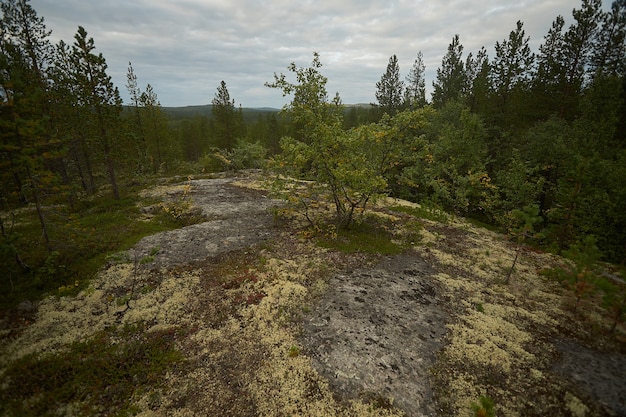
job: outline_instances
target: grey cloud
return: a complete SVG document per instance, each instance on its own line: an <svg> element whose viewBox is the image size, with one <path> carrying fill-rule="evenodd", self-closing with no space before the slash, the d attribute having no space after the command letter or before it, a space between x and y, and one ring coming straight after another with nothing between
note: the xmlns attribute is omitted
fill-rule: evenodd
<svg viewBox="0 0 626 417"><path fill-rule="evenodd" d="M125 98L125 78L128 61L132 61L141 85L151 83L163 105L174 106L210 103L221 80L225 81L233 98L244 106L282 106L286 101L279 92L264 87L264 83L272 80L275 72L285 72L290 61L303 66L310 64L314 50L321 54L323 72L329 79L329 94L339 91L345 103L374 102L375 84L384 72L390 55L397 54L403 78L407 74L418 52L422 51L426 65L427 87L431 85L438 67L454 34L458 33L467 54L485 46L491 54L495 42L506 38L517 20L523 20L535 52L557 14L570 18L572 7L580 7L568 0L487 0L338 1L334 0L309 1L279 0L272 1L234 0L110 0L106 2L95 0L31 0L31 4L46 21L55 42L60 38L71 44L78 25L84 26L106 59L115 82Z"/></svg>

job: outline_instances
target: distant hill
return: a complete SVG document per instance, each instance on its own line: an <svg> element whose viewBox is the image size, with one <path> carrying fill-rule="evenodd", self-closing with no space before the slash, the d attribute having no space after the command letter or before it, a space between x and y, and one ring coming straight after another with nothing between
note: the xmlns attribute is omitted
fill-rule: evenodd
<svg viewBox="0 0 626 417"><path fill-rule="evenodd" d="M196 105L180 107L162 107L162 110L173 120L187 119L192 118L196 115L211 117L212 115L212 105L208 104L209 105ZM266 115L280 112L281 109L269 107L259 107L257 108L242 108L244 121L247 122L253 122L257 120L260 115ZM344 104L346 115L350 109L365 110L372 108L372 105L368 103L358 103L354 104Z"/></svg>
<svg viewBox="0 0 626 417"><path fill-rule="evenodd" d="M196 115L212 117L212 105L193 105L195 106L175 107L162 107L164 112L173 119L180 119L191 118ZM242 108L243 116L245 121L252 121L257 119L259 115L271 113L276 113L280 111L280 109L265 107L259 108Z"/></svg>

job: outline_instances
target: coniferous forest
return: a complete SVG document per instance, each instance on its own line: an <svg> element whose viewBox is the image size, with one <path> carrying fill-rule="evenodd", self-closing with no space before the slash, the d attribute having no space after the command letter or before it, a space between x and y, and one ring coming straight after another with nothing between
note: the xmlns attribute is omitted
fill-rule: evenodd
<svg viewBox="0 0 626 417"><path fill-rule="evenodd" d="M387 194L463 216L510 234L528 225L525 242L560 254L583 241L593 242L606 262L626 263L626 0L617 0L604 12L601 0L584 0L573 12L573 23L566 27L564 18L556 15L538 50L532 51L521 21L499 40L495 40L494 57L485 50L464 51L461 34L453 36L432 83L432 97L426 97L423 58L421 51L405 76L401 75L397 57L392 54L379 82L371 86L377 101L369 106L344 105L339 95L328 97L321 56L313 52L311 67L286 66L287 70L266 85L294 98L281 112L243 110L229 94L226 82L222 80L206 112L187 113L161 107L156 86L144 85L129 62L126 86L115 86L107 72L106 57L95 52L97 40L90 37L87 28L79 27L73 39L51 44L50 29L26 0L2 0L0 26L0 204L1 218L0 259L3 293L16 297L80 281L104 258L98 256L127 245L134 237L172 226L166 218L156 229L134 231L126 238L113 226L134 213L129 195L152 178L255 168L318 181L337 191L334 200L338 227L349 227L358 213L377 195ZM119 88L127 89L131 102L122 103ZM277 71L289 64L277 62Z"/></svg>

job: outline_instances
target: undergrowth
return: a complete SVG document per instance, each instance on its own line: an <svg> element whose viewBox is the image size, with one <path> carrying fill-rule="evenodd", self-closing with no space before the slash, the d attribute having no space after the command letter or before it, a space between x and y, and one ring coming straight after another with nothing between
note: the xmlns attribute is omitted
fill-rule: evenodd
<svg viewBox="0 0 626 417"><path fill-rule="evenodd" d="M99 197L83 201L73 209L63 206L44 207L52 250L48 252L41 238L41 229L34 210L22 210L15 218L15 224L10 228L12 251L0 251L0 312L9 309L26 300L35 301L48 294L57 292L61 287L65 296L86 288L88 282L106 262L107 257L113 253L129 249L143 237L203 221L202 216L192 210L174 215L166 210L159 210L151 217L142 221L143 215L137 205L143 201L135 194L116 200L106 197ZM16 264L14 251L29 268L23 268Z"/></svg>
<svg viewBox="0 0 626 417"><path fill-rule="evenodd" d="M387 255L393 255L402 253L406 248L403 244L394 240L392 232L381 225L370 222L363 221L354 224L349 228L344 228L328 233L324 233L317 237L316 243L321 247L336 250L345 253L361 253Z"/></svg>
<svg viewBox="0 0 626 417"><path fill-rule="evenodd" d="M139 324L97 332L91 339L71 344L67 350L59 353L31 354L18 359L9 366L3 376L4 381L0 389L0 414L16 416L50 416L62 414L83 415L110 415L117 416L133 414L132 399L146 390L160 386L167 369L183 360L183 356L175 347L176 340L184 335L185 329L175 327L165 330L146 332L145 325Z"/></svg>
<svg viewBox="0 0 626 417"><path fill-rule="evenodd" d="M424 206L405 206L400 205L388 207L392 211L408 214L412 216L429 220L445 224L450 221L450 217L445 211L435 208Z"/></svg>

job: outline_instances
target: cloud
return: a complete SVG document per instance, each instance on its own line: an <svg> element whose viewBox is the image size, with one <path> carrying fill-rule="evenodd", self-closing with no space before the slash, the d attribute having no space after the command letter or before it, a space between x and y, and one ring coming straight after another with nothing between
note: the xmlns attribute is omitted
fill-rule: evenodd
<svg viewBox="0 0 626 417"><path fill-rule="evenodd" d="M210 103L221 80L225 81L236 103L247 107L282 106L287 100L279 93L263 86L276 73L285 72L289 63L305 66L310 63L314 50L320 53L323 66L322 71L329 79L329 96L339 91L345 103L373 102L376 83L385 71L389 56L398 55L402 77L407 74L418 52L422 51L426 68L426 83L429 89L453 35L458 33L467 55L485 46L490 52L496 42L506 38L518 19L522 20L535 52L556 15L571 16L572 4L567 0L528 1L476 0L413 1L261 0L176 0L109 0L105 2L93 0L31 0L31 4L53 32L53 41L64 40L71 44L78 25L84 26L109 65L109 72L124 97L128 61L132 62L141 87L150 82L164 106L178 106Z"/></svg>

